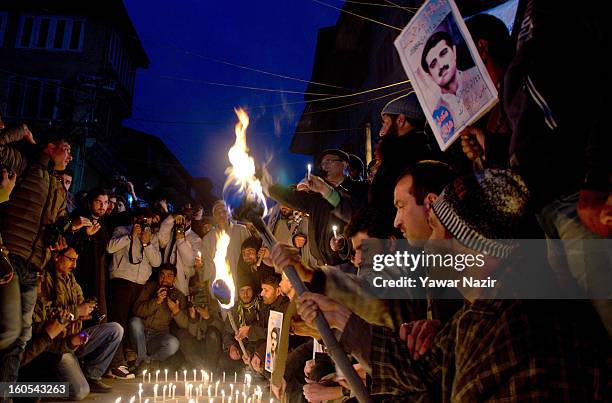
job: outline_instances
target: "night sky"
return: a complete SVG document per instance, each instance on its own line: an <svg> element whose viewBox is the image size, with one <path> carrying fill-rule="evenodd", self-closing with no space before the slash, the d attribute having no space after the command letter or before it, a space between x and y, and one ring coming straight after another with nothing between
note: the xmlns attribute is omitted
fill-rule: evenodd
<svg viewBox="0 0 612 403"><path fill-rule="evenodd" d="M210 0L179 0L171 2L159 0L125 0L126 6L151 62L149 69L138 71L135 90L133 118L126 121L126 125L161 137L193 176L209 176L215 183L214 193L220 196L227 162L226 152L234 141L234 126L237 119L232 108L239 106L250 108L251 125L248 130L247 141L257 162L273 155L273 175L282 182L293 181L302 175L309 160L306 156L289 154L289 144L304 104L276 106L271 105L303 101L303 94L267 92L207 85L201 81L301 92L305 90L307 83L274 77L216 62L210 59L215 59L306 80L310 79L318 29L335 24L339 12L309 0L278 0L226 2ZM343 5L339 0L329 0L336 6Z"/></svg>

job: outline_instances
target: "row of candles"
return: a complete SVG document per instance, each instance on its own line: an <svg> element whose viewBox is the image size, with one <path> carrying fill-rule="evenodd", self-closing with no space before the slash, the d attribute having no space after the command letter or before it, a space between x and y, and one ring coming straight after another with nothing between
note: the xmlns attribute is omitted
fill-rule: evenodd
<svg viewBox="0 0 612 403"><path fill-rule="evenodd" d="M209 373L204 370L200 370L200 382L208 384L213 383L213 379L214 375L212 371ZM142 372L142 383L152 383L151 374L147 369ZM161 370L155 370L155 384L160 383L160 378ZM192 381L197 383L197 370L193 368L192 373ZM183 369L183 382L186 383L188 382L188 371ZM168 369L164 369L164 375L163 382L168 383ZM247 383L251 378L251 374L245 374L243 383ZM175 378L174 382L177 383L179 382L179 372L175 370ZM222 377L222 383L226 383L226 374L227 373L223 372ZM234 372L234 383L237 383L237 374L238 373Z"/></svg>
<svg viewBox="0 0 612 403"><path fill-rule="evenodd" d="M186 369L183 374L184 399L190 399L194 398L197 400L206 397L212 401L216 398L221 397L221 403L225 403L226 399L226 393L225 388L221 388L221 395L219 392L220 378L214 383L214 395L213 392L213 386L214 376L212 372L201 371L201 377L199 385L194 385L197 381L197 371L193 370L193 383L188 382ZM252 376L245 373L241 394L238 385L235 389L234 383L229 384L230 390L227 396L227 402L232 403L232 398L234 403L239 403L241 395L243 403L261 403L263 396L263 391L258 385L251 396L251 388ZM153 401L155 402L160 398L159 393L160 385L162 390L161 401L172 400L176 399L176 390L177 384L171 383L162 385L158 384L160 371L158 369L155 374L156 378L156 382L153 386ZM143 390L143 383L139 383L138 395L139 403L143 403L142 398ZM167 383L167 369L164 372L164 378ZM175 380L178 384L178 370L175 374ZM226 376L224 371L222 380L225 385ZM237 374L235 371L234 376L234 382L237 383ZM146 369L143 373L143 382L147 373ZM149 399L145 399L144 403L148 403ZM130 403L135 403L131 400ZM206 394L204 392L206 387Z"/></svg>

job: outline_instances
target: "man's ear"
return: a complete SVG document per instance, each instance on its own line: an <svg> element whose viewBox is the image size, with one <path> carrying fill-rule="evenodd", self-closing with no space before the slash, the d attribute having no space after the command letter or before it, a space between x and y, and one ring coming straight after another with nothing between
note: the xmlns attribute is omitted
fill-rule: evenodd
<svg viewBox="0 0 612 403"><path fill-rule="evenodd" d="M432 204L437 200L438 196L434 193L429 192L426 196L424 200L424 204L426 215L429 215L430 212L432 207Z"/></svg>
<svg viewBox="0 0 612 403"><path fill-rule="evenodd" d="M43 150L44 153L50 155L54 152L57 146L56 144L52 143L48 143Z"/></svg>

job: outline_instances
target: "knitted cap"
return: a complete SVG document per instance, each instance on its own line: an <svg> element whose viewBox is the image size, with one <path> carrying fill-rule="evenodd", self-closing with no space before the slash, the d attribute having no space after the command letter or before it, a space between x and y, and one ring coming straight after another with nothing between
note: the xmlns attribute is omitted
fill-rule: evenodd
<svg viewBox="0 0 612 403"><path fill-rule="evenodd" d="M388 102L381 111L381 116L385 114L396 115L403 114L411 123L424 124L426 119L415 93L412 92L402 96Z"/></svg>
<svg viewBox="0 0 612 403"><path fill-rule="evenodd" d="M508 170L496 169L487 169L468 176L458 178L444 189L432 206L434 213L448 232L464 246L498 258L506 258L517 247L517 243L512 240L518 220L525 214L529 195L528 189L520 176Z"/></svg>

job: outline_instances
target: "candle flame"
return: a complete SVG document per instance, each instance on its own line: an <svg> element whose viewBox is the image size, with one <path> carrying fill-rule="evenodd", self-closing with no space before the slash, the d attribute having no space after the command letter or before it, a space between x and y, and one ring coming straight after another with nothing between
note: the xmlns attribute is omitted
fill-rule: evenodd
<svg viewBox="0 0 612 403"><path fill-rule="evenodd" d="M217 240L215 255L213 260L215 265L215 270L216 272L214 281L221 280L228 286L230 293L230 299L228 303L224 304L219 301L220 306L224 309L228 309L233 308L235 296L235 287L230 268L226 258L227 251L230 241L230 236L223 230Z"/></svg>
<svg viewBox="0 0 612 403"><path fill-rule="evenodd" d="M229 151L228 156L231 166L226 169L227 179L224 186L224 190L236 185L238 193L248 196L247 198L263 206L264 211L262 216L266 216L268 211L262 185L255 175L256 171L254 159L248 154L249 150L246 141L246 130L249 124L249 117L243 109L239 108L234 110L240 121L235 126L236 141Z"/></svg>

